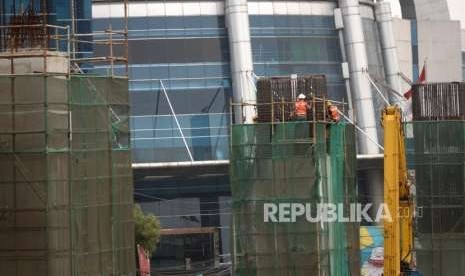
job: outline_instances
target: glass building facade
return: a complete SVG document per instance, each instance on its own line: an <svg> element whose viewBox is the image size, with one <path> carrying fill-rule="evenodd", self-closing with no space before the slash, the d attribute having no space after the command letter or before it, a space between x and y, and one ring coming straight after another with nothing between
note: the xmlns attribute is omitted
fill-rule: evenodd
<svg viewBox="0 0 465 276"><path fill-rule="evenodd" d="M341 56L338 35L334 25L334 16L317 15L313 16L295 15L250 15L250 23L254 68L255 74L259 76L288 76L292 74L305 75L325 75L328 83L328 96L333 99L342 100L345 96L345 89L341 69Z"/></svg>
<svg viewBox="0 0 465 276"><path fill-rule="evenodd" d="M183 134L195 161L206 160L223 160L228 158L228 147L227 138L229 119L228 103L231 93L229 54L223 16L191 16L179 18L173 17L129 18L130 38L130 63L131 95L132 105L139 108L134 109L132 121L133 133L134 162L159 162L186 161L190 159L182 138ZM132 30L155 29L155 31L147 33ZM177 128L174 116L178 119L181 129ZM169 97L173 110L167 104Z"/></svg>
<svg viewBox="0 0 465 276"><path fill-rule="evenodd" d="M207 15L195 14L187 16L169 16L133 15L129 6L130 15L128 19L129 74L131 109L131 140L133 151L133 164L191 161L184 140L195 161L224 161L228 159L230 114L229 105L232 94L228 40L224 15L209 11ZM144 211L156 214L163 228L182 228L197 229L203 227L214 227L218 229L218 243L220 254L229 254L230 192L228 170L227 165L216 166L152 169L134 169L135 199ZM194 267L197 261L210 259L211 256L194 246L194 240L207 239L203 244L211 244L215 242L202 236L193 235L185 238L163 237L152 263L154 268L162 268L183 266L186 258L191 258ZM122 19L117 17L111 18L97 16L93 22L93 32L102 31L111 23L114 29L122 28ZM95 66L93 70L106 71L108 65ZM189 248L193 250L174 250L174 248ZM157 6L164 10L166 6ZM143 1L136 4L147 3Z"/></svg>
<svg viewBox="0 0 465 276"><path fill-rule="evenodd" d="M219 231L219 244L222 263L229 261L230 246L231 201L228 164L169 167L170 162L190 161L183 137L195 161L228 161L230 114L229 104L232 97L229 42L225 21L223 1L206 2L137 1L129 4L129 67L131 110L131 129L134 165L148 165L134 170L135 198L144 211L157 214L163 228L187 228L216 227ZM329 98L337 100L347 100L341 66L342 59L333 13L337 1L273 2L249 2L249 15L254 72L257 76L326 75ZM121 15L116 15L108 5L95 2L93 12L93 31L103 31L109 20L115 29L121 28ZM156 267L177 267L190 253L184 252L179 260L173 260L173 245L166 238L154 256ZM369 64L380 71L378 52ZM370 34L372 40L376 48L376 35ZM102 65L96 70L106 70L106 66ZM366 32L373 31L374 27L370 25ZM175 119L179 122L180 130Z"/></svg>
<svg viewBox="0 0 465 276"><path fill-rule="evenodd" d="M229 109L228 104L231 94L231 86L228 44L223 16L147 17L129 17L128 22L130 91L132 108L132 117L131 121L132 133L133 159L135 163L170 162L191 161L184 140L185 139L194 161L217 160L226 160L228 156L228 141ZM94 31L101 31L108 23L108 19L94 19ZM116 19L113 24L117 26L122 24ZM180 129L175 120L179 122Z"/></svg>
<svg viewBox="0 0 465 276"><path fill-rule="evenodd" d="M232 95L228 42L224 14L195 16L129 17L129 72L132 107L132 142L134 163L145 163L190 161L187 147L191 151L194 161L217 160L228 160L228 128L230 121L229 103ZM345 98L345 89L342 77L340 48L333 16L325 15L308 16L300 15L250 15L250 22L254 68L255 74L259 76L280 76L318 74L326 76L328 83L328 93L330 98L341 100ZM102 31L104 26L108 25L108 19L98 18L94 20L94 31ZM112 19L114 26L122 25L117 19ZM175 119L179 121L179 128Z"/></svg>

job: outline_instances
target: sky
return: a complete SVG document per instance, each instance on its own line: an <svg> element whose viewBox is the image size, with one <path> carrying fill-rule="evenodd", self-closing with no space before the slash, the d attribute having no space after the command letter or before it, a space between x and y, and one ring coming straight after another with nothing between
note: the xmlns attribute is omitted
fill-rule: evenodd
<svg viewBox="0 0 465 276"><path fill-rule="evenodd" d="M465 1L463 0L448 0L450 15L451 13L451 18L455 20L460 20L461 22L462 29L465 29Z"/></svg>
<svg viewBox="0 0 465 276"><path fill-rule="evenodd" d="M451 15L451 19L454 20L460 20L461 22L462 29L465 29L465 0L446 0L448 1L449 9ZM401 0L386 0L391 3L392 10L393 16L397 17L401 17L401 11L399 1L403 1Z"/></svg>

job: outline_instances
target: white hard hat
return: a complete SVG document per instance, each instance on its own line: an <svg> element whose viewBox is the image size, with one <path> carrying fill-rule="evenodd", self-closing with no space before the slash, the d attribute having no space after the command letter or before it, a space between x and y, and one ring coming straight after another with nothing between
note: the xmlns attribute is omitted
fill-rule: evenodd
<svg viewBox="0 0 465 276"><path fill-rule="evenodd" d="M298 94L298 99L306 99L306 96L304 94L300 94L299 96Z"/></svg>

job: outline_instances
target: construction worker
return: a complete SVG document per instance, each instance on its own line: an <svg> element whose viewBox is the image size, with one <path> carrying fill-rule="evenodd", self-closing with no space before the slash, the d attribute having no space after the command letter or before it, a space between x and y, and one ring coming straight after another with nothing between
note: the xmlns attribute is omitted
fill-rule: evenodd
<svg viewBox="0 0 465 276"><path fill-rule="evenodd" d="M298 121L306 121L307 119L307 115L311 108L311 107L306 100L306 96L303 94L299 94L297 100L295 103L295 108L294 113Z"/></svg>
<svg viewBox="0 0 465 276"><path fill-rule="evenodd" d="M328 101L327 104L327 112L329 120L333 122L339 122L340 120L340 114L337 106L332 104L332 103Z"/></svg>

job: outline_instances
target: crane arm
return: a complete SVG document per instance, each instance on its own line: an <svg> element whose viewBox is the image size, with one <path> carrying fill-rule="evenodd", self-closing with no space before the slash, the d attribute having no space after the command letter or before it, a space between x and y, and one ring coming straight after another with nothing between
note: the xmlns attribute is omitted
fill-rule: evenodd
<svg viewBox="0 0 465 276"><path fill-rule="evenodd" d="M407 174L406 153L404 141L404 135L402 126L401 109L395 106L387 106L383 112L384 142L384 200L391 213L391 220L384 221L384 276L398 276L402 275L404 264L410 265L412 261L413 239L413 201L410 195L410 189Z"/></svg>

